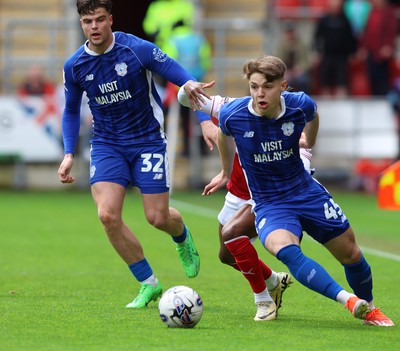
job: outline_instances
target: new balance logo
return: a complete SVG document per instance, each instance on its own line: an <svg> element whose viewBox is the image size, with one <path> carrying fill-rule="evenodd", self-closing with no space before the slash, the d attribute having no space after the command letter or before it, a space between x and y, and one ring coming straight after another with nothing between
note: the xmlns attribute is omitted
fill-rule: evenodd
<svg viewBox="0 0 400 351"><path fill-rule="evenodd" d="M247 131L245 132L243 137L246 138L252 138L254 135L254 131Z"/></svg>
<svg viewBox="0 0 400 351"><path fill-rule="evenodd" d="M88 74L90 75L86 75L85 80L86 81L92 81L94 78L93 74Z"/></svg>
<svg viewBox="0 0 400 351"><path fill-rule="evenodd" d="M312 280L316 273L317 273L315 269L312 269L310 273L307 277L307 281L308 283Z"/></svg>
<svg viewBox="0 0 400 351"><path fill-rule="evenodd" d="M163 174L159 173L161 174L155 174L153 178L155 180L162 180L163 178Z"/></svg>

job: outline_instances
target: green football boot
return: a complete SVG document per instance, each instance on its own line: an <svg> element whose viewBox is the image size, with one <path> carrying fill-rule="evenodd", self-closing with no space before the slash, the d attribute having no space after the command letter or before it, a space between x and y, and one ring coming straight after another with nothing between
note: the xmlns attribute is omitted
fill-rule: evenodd
<svg viewBox="0 0 400 351"><path fill-rule="evenodd" d="M139 293L133 301L127 305L126 304L126 308L145 308L148 304L149 302L153 301L155 302L161 296L163 291L160 283L159 281L157 287L147 284L143 284L139 292Z"/></svg>
<svg viewBox="0 0 400 351"><path fill-rule="evenodd" d="M182 243L177 244L177 250L185 273L187 277L192 278L196 277L198 275L200 268L200 258L194 243L193 239L189 230L187 228L187 236L186 240Z"/></svg>

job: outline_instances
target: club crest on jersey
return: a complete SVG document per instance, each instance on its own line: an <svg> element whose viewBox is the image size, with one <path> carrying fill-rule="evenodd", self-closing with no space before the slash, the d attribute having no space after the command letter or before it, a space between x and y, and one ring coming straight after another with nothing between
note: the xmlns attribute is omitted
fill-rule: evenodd
<svg viewBox="0 0 400 351"><path fill-rule="evenodd" d="M286 122L288 123L283 123L281 128L285 136L289 136L293 134L294 130L294 123L292 122Z"/></svg>
<svg viewBox="0 0 400 351"><path fill-rule="evenodd" d="M115 65L115 69L118 75L121 76L125 76L127 73L127 67L128 67L126 63L122 62L123 63L119 63Z"/></svg>
<svg viewBox="0 0 400 351"><path fill-rule="evenodd" d="M155 60L159 62L165 62L167 59L167 55L160 49L153 48L153 55Z"/></svg>

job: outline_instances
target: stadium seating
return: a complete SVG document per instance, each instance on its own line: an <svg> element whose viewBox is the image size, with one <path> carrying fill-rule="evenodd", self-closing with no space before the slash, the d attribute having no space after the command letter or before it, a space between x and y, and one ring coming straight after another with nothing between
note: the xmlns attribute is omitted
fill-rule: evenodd
<svg viewBox="0 0 400 351"><path fill-rule="evenodd" d="M355 62L349 62L349 75L350 95L355 96L367 96L371 94L370 84L369 83L367 74L365 64L364 62L357 61Z"/></svg>
<svg viewBox="0 0 400 351"><path fill-rule="evenodd" d="M302 0L278 0L275 2L275 6L278 7L290 7L294 8L302 6L303 2Z"/></svg>
<svg viewBox="0 0 400 351"><path fill-rule="evenodd" d="M273 9L276 17L283 19L295 19L301 17L302 6L304 1L302 0L276 0L275 3L274 9Z"/></svg>
<svg viewBox="0 0 400 351"><path fill-rule="evenodd" d="M27 67L33 63L43 64L48 70L45 74L55 82L61 81L62 60L67 56L68 36L69 31L66 31L61 21L66 18L65 11L65 6L62 1L44 0L37 1L23 0L2 0L0 3L0 51L8 55L0 55L0 76L1 78L0 93L11 93L26 74Z"/></svg>
<svg viewBox="0 0 400 351"><path fill-rule="evenodd" d="M315 9L319 11L325 11L329 6L329 0L305 0L306 6L307 6L311 9Z"/></svg>

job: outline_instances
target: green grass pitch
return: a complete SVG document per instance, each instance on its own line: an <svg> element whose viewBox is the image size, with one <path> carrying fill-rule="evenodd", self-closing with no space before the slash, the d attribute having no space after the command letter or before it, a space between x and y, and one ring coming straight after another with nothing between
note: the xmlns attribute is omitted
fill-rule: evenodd
<svg viewBox="0 0 400 351"><path fill-rule="evenodd" d="M173 192L170 203L180 210L193 235L201 257L201 271L196 279L185 278L172 240L166 235L152 228L145 220L138 192L130 191L125 202L124 219L142 241L146 256L165 289L175 285L187 285L195 289L202 298L205 306L202 321L193 329L168 329L161 323L156 303L150 303L145 310L128 310L123 307L134 298L139 289L139 285L109 243L100 223L89 191L77 192L16 192L2 190L0 197L0 350L62 350L131 350L161 351L190 350L297 350L398 350L400 346L400 273L400 212L378 210L375 197L362 194L334 192L334 198L342 207L356 232L357 239L373 269L375 302L397 325L391 328L365 326L340 305L309 290L296 281L284 294L283 305L276 320L269 322L254 322L255 307L251 290L240 274L218 261L217 214L223 203L224 191L209 197L202 197L200 192ZM342 268L327 251L305 235L302 246L305 253L320 262L339 283L348 288ZM280 262L268 254L257 241L256 247L262 258L277 271L287 270Z"/></svg>

